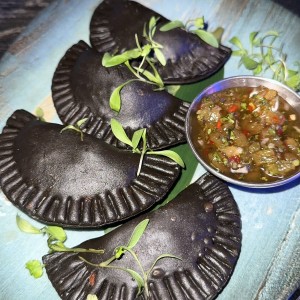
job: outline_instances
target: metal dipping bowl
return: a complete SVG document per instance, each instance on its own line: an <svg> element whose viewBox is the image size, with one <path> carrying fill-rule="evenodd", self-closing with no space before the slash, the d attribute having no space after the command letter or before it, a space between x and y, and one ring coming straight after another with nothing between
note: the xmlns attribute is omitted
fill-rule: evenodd
<svg viewBox="0 0 300 300"><path fill-rule="evenodd" d="M235 179L221 173L215 168L208 164L201 156L194 144L192 137L193 128L191 120L191 115L195 115L201 101L205 97L209 95L229 88L238 87L257 87L262 85L270 89L276 90L280 96L288 102L296 110L297 118L300 126L300 96L288 87L274 80L260 77L250 76L237 76L235 77L231 77L217 82L208 87L199 94L192 102L188 111L186 119L186 133L188 142L194 154L202 165L206 169L213 174L223 180L240 186L252 188L269 188L279 186L290 182L300 177L300 173L299 171L291 176L286 178L279 179L273 182L254 183Z"/></svg>

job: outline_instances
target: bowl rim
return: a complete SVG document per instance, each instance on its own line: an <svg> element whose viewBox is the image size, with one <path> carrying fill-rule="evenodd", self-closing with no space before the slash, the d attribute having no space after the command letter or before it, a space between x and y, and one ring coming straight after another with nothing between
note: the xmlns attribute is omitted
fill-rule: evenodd
<svg viewBox="0 0 300 300"><path fill-rule="evenodd" d="M193 144L190 134L190 124L191 114L194 110L194 106L200 102L204 96L217 92L230 87L221 88L217 90L214 90L214 87L218 86L222 86L222 84L227 83L233 81L237 81L241 80L245 83L250 80L255 80L263 82L267 82L275 85L286 91L296 98L298 98L300 103L300 96L294 91L290 88L283 84L273 79L250 75L241 75L237 76L233 76L225 78L214 83L210 85L203 90L195 97L191 103L186 116L185 128L187 141L193 153L203 167L217 177L225 181L239 186L251 188L270 188L280 186L291 182L300 177L300 171L286 178L272 182L266 183L258 183L248 182L240 180L235 179L228 176L219 172L204 161L199 154Z"/></svg>

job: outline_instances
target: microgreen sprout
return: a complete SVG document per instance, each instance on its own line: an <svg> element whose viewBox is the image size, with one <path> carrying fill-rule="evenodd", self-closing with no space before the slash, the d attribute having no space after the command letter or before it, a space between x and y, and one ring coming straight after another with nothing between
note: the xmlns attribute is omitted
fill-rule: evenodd
<svg viewBox="0 0 300 300"><path fill-rule="evenodd" d="M103 254L105 250L99 249L70 248L65 246L65 241L67 240L67 236L63 228L56 226L45 226L40 229L30 224L29 222L17 215L16 218L16 222L19 229L23 232L32 234L36 234L47 235L48 239L47 240L48 247L49 249L49 253L58 252L65 252L84 253L88 253ZM30 274L36 278L42 277L44 265L38 260L31 260L26 263L26 268L29 270Z"/></svg>
<svg viewBox="0 0 300 300"><path fill-rule="evenodd" d="M94 294L89 294L86 299L87 300L98 300L98 297Z"/></svg>
<svg viewBox="0 0 300 300"><path fill-rule="evenodd" d="M272 78L285 84L296 91L300 91L300 60L294 63L296 69L292 69L287 66L287 54L283 50L283 45L277 46L276 43L281 35L276 31L271 30L263 34L257 31L250 33L249 37L250 49L246 49L238 37L234 37L229 41L238 49L233 51L232 55L240 57L239 66L243 65L247 70L251 70L254 76L255 75L263 74L267 72L271 73Z"/></svg>
<svg viewBox="0 0 300 300"><path fill-rule="evenodd" d="M147 42L142 47L136 33L135 36L136 48L124 52L120 54L114 55L107 53L104 54L102 60L102 65L105 67L110 67L122 64L125 64L134 75L135 75L136 79L132 79L118 86L113 92L109 101L111 109L119 113L121 106L121 98L120 93L124 86L134 81L140 81L157 86L157 90L161 90L164 89L164 84L154 64L157 60L162 66L166 65L166 60L161 50L163 48L162 45L154 41L154 35L156 31L158 18L151 17L147 27L146 23L143 32L143 36ZM141 61L138 66L132 66L130 61L138 59L142 60ZM150 71L143 67L146 62L151 69Z"/></svg>
<svg viewBox="0 0 300 300"><path fill-rule="evenodd" d="M76 125L68 125L66 126L60 131L61 133L66 130L73 130L79 133L80 133L81 141L83 141L83 133L80 127L85 123L88 118L84 118L76 122Z"/></svg>
<svg viewBox="0 0 300 300"><path fill-rule="evenodd" d="M38 119L43 122L47 122L46 121L44 117L44 112L42 108L40 107L39 107L35 110L35 114Z"/></svg>
<svg viewBox="0 0 300 300"><path fill-rule="evenodd" d="M153 263L150 268L146 271L143 266L137 255L133 249L137 244L141 238L145 231L149 223L149 219L145 219L138 224L134 229L129 242L125 245L119 246L115 248L113 256L105 261L98 264L94 264L80 257L83 261L90 265L98 267L115 269L127 272L137 283L138 287L138 295L144 292L147 300L149 298L149 294L148 279L153 269L159 260L165 258L172 258L182 260L178 257L170 254L163 254L158 256ZM123 255L127 252L131 254L138 266L140 272L124 267L120 267L115 265L111 265L112 262L122 259Z"/></svg>
<svg viewBox="0 0 300 300"><path fill-rule="evenodd" d="M185 24L181 21L177 20L171 21L165 24L161 27L160 26L160 31L164 31L163 32L171 30L176 28L180 28L192 33L196 34L197 36L208 44L214 47L219 47L219 43L218 40L214 34L205 30L204 31L205 25L204 16L199 18L188 20ZM219 31L218 29L218 35L219 33L220 29Z"/></svg>
<svg viewBox="0 0 300 300"><path fill-rule="evenodd" d="M137 175L139 175L144 157L146 153L149 155L160 155L165 156L171 159L184 168L185 164L179 155L175 152L170 150L166 150L154 151L147 147L146 134L146 129L144 128L138 130L134 132L132 139L130 140L121 124L115 119L111 119L111 127L112 131L116 138L125 144L133 148L132 149L133 153L141 154L141 158L139 164ZM142 140L142 149L139 148L139 145Z"/></svg>

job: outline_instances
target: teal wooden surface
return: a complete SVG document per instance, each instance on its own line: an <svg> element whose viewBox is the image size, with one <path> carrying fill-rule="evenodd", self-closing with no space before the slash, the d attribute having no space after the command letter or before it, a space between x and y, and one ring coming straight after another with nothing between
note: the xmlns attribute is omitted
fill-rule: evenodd
<svg viewBox="0 0 300 300"><path fill-rule="evenodd" d="M296 287L300 286L300 194L299 179L288 186L267 190L250 190L231 185L230 188L240 208L243 228L243 241L241 254L231 280L217 299L228 300L281 299L285 300ZM36 18L14 44L0 62L0 128L4 125L8 116L16 109L23 108L32 112L40 105L45 109L47 120L59 122L54 110L50 96L51 78L59 59L71 45L82 39L88 42L88 32L90 17L101 0L73 0L65 1L61 0L53 3ZM247 43L249 33L253 31L266 31L272 29L281 31L281 40L284 44L290 62L300 59L300 18L271 1L264 0L140 0L139 2L153 9L171 19L179 19L184 21L203 15L209 24L209 31L221 26L225 28L223 43L229 46L228 40L235 35L239 36L243 42ZM39 236L27 235L19 232L15 224L15 216L19 211L7 201L2 193L0 193L0 222L1 226L0 243L1 268L0 273L0 299L6 300L29 299L55 300L59 298L46 276L37 280L30 277L24 267L25 262L30 259L39 258L47 251L46 240ZM73 246L86 239L103 234L102 231L88 231L80 232L68 230L68 245ZM224 77L250 73L246 70L237 68L237 58L231 58L224 68ZM205 171L199 164L194 176L194 180Z"/></svg>

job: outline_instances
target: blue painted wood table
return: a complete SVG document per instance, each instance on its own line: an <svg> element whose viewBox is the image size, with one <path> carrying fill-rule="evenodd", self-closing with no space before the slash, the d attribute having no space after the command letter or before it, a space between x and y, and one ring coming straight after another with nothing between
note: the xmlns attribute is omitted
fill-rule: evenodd
<svg viewBox="0 0 300 300"><path fill-rule="evenodd" d="M266 190L250 190L231 185L230 188L239 206L242 218L243 241L241 254L231 279L217 299L240 299L244 300L261 299L286 299L300 284L300 192L299 179L290 185ZM41 107L46 113L46 120L59 122L52 103L50 89L52 76L58 62L67 49L79 40L89 41L89 22L94 9L102 1L98 0L55 1L34 20L27 29L10 48L3 58L0 65L0 127L2 128L13 111L21 108L34 112L37 107ZM223 44L230 46L229 41L232 36L239 36L243 43L247 44L249 33L253 31L264 32L273 29L281 32L281 40L285 46L289 63L300 59L300 18L269 0L140 0L138 1L170 19L179 19L184 21L204 15L211 31L219 26L224 27ZM0 243L1 268L0 273L0 299L18 300L23 299L37 299L54 300L59 298L46 276L36 280L30 277L23 264L30 259L39 258L47 252L47 246L40 236L29 236L20 232L16 227L15 218L18 210L7 201L1 192L0 197L0 222L1 226ZM68 245L73 246L86 239L101 235L102 231L85 231L81 232L68 230ZM242 68L238 68L238 60L232 57L224 67L224 77L250 73ZM194 180L204 172L200 164L195 171Z"/></svg>

